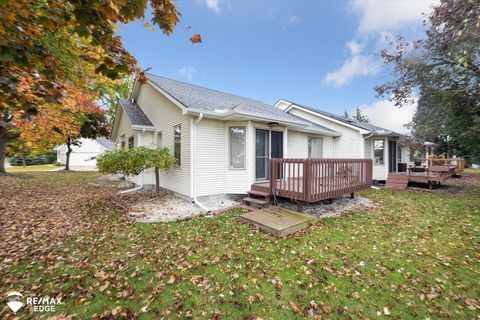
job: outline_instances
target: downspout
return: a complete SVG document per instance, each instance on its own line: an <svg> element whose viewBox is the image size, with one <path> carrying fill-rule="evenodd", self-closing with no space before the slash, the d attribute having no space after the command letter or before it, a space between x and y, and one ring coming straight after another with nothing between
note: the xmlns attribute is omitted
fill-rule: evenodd
<svg viewBox="0 0 480 320"><path fill-rule="evenodd" d="M192 124L192 128L191 151L191 166L192 184L191 189L193 201L195 205L196 205L203 210L207 214L211 212L211 210L201 203L198 199L196 195L196 158L195 160L196 152L196 124L200 122L203 118L203 113L200 113L197 119L194 120Z"/></svg>
<svg viewBox="0 0 480 320"><path fill-rule="evenodd" d="M119 192L119 194L124 194L134 192L141 190L144 186L144 173L143 170L140 174L140 178L139 185L131 189L124 190ZM144 127L141 134L141 143L143 146L144 141L144 137L145 129ZM140 147L140 140L138 143Z"/></svg>

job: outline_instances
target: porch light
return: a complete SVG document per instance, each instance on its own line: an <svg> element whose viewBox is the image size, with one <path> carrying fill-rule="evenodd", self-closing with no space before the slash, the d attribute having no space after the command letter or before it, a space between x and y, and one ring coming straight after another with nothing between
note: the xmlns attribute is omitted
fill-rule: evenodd
<svg viewBox="0 0 480 320"><path fill-rule="evenodd" d="M269 127L277 127L278 126L278 122L270 122L268 123Z"/></svg>

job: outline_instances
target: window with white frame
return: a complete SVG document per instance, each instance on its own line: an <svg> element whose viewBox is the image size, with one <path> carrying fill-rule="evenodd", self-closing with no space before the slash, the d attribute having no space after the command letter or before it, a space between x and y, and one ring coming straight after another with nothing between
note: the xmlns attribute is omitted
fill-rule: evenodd
<svg viewBox="0 0 480 320"><path fill-rule="evenodd" d="M245 127L229 127L229 163L230 161L229 167L232 169L245 169L245 131L246 131Z"/></svg>
<svg viewBox="0 0 480 320"><path fill-rule="evenodd" d="M174 157L176 161L176 165L180 166L181 164L181 124L174 126Z"/></svg>
<svg viewBox="0 0 480 320"><path fill-rule="evenodd" d="M157 149L159 149L163 148L163 141L162 132L157 132Z"/></svg>
<svg viewBox="0 0 480 320"><path fill-rule="evenodd" d="M384 163L384 140L382 139L376 139L373 141L374 161L374 165L383 165Z"/></svg>
<svg viewBox="0 0 480 320"><path fill-rule="evenodd" d="M130 136L128 139L128 149L130 149L134 148L134 136Z"/></svg>
<svg viewBox="0 0 480 320"><path fill-rule="evenodd" d="M321 138L308 138L308 158L322 158L323 156L323 139Z"/></svg>

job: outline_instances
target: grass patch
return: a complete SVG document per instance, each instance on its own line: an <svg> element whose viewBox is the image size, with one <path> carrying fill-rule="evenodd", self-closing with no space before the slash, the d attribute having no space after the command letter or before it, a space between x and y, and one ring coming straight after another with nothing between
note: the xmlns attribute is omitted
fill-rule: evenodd
<svg viewBox="0 0 480 320"><path fill-rule="evenodd" d="M122 212L109 204L99 209L95 206L86 210L89 224L40 256L28 256L0 271L3 287L8 290L15 288L23 293L62 295L64 303L56 313L87 318L106 316L147 319L191 317L195 318L252 319L256 317L279 319L301 319L312 315L327 318L375 318L389 314L394 318L433 318L444 317L472 319L478 316L480 259L480 187L467 187L467 192L452 194L444 190L433 192L378 190L368 190L360 194L378 203L377 209L350 213L347 217L325 219L302 233L286 238L276 238L237 221L242 209L236 209L215 218L201 218L179 222L152 224L133 224L126 221ZM52 187L75 191L96 176L90 173L53 173L29 173L30 179L17 179L31 185L42 186L47 175L56 177ZM27 316L35 317L40 315L23 310ZM9 254L2 254L0 258L7 259ZM1 316L10 316L7 309Z"/></svg>
<svg viewBox="0 0 480 320"><path fill-rule="evenodd" d="M55 166L50 164L43 164L41 165L31 165L23 167L24 166L14 166L6 168L6 171L9 172L16 172L35 171L49 171L57 169L58 167Z"/></svg>

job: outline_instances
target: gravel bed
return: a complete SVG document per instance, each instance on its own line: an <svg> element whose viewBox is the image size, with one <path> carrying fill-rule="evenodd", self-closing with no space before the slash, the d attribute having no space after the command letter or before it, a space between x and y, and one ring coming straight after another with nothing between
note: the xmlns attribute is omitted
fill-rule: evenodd
<svg viewBox="0 0 480 320"><path fill-rule="evenodd" d="M139 203L133 206L132 210L128 214L130 218L140 223L166 222L184 220L193 218L207 214L195 204L168 193L164 193L158 198L150 199ZM205 206L211 210L210 214L232 207L239 205L239 202L225 199L215 200L201 201Z"/></svg>
<svg viewBox="0 0 480 320"><path fill-rule="evenodd" d="M321 202L310 204L304 204L304 213L314 215L320 218L333 217L341 214L348 211L356 209L361 209L372 208L376 205L370 200L366 198L360 197L351 198L349 197L343 197L334 199L332 205L325 202ZM287 209L293 210L297 210L297 205L290 201L279 198L278 205Z"/></svg>

